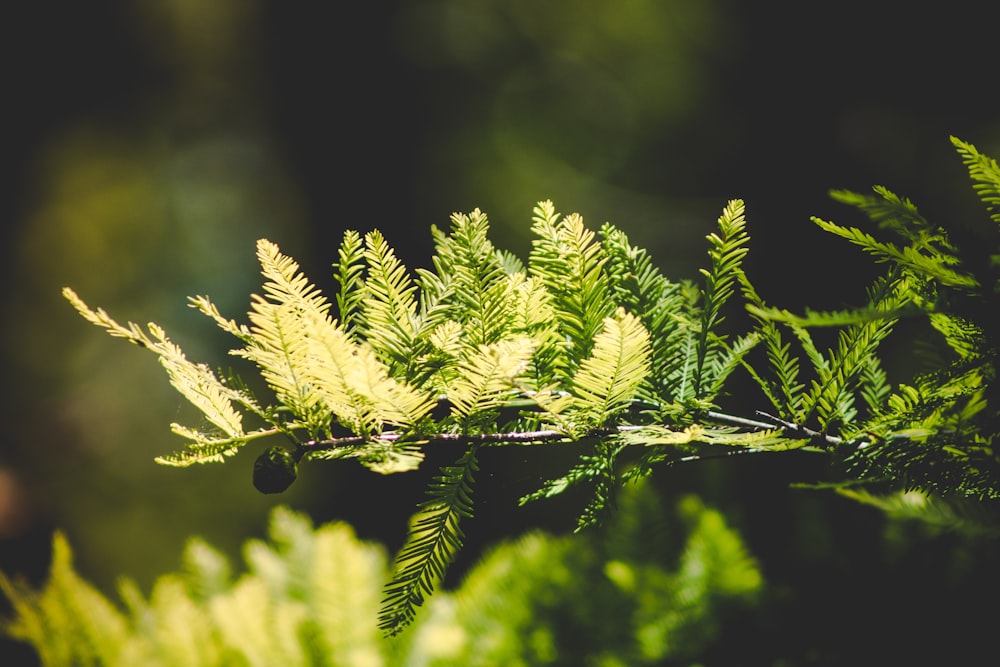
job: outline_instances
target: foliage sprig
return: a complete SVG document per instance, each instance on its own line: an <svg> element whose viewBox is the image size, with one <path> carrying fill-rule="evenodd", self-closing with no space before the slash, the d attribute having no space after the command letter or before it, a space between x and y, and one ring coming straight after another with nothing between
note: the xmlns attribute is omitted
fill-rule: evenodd
<svg viewBox="0 0 1000 667"><path fill-rule="evenodd" d="M749 238L744 202L729 201L708 238L708 260L699 280L670 280L610 222L593 233L579 214L561 215L548 200L534 208L532 249L526 263L490 243L488 217L481 211L452 215L450 230L431 229L436 248L430 269L407 270L380 232L345 232L333 270L339 286L335 311L294 262L266 239L257 243L264 288L251 298L248 326L227 318L203 295L190 303L242 343L232 353L253 363L272 392L264 399L185 356L158 325L119 324L102 309L92 309L68 287L65 296L91 322L156 354L176 389L204 414L207 427L172 426L188 447L156 460L173 467L224 460L252 440L273 436L285 438L259 458L254 481L263 492L281 491L294 480L296 466L310 459L353 458L379 474L412 470L432 443L446 440L466 443L465 451L432 484L386 591L380 624L390 634L405 626L462 544L461 520L473 516L472 480L478 447L508 444L576 443L580 459L560 478L545 481L521 502L550 497L584 482L594 491L579 520L581 528L599 520L621 479L638 480L658 467L701 456L699 446L743 452L807 449L826 453L839 473L831 486L883 493L917 491L943 498L1000 498L1000 462L993 443L999 431L996 383L997 332L990 315L1000 312L996 243L986 270L966 262L943 228L930 224L910 201L878 186L869 195L835 190L833 198L863 212L876 227L871 231L814 218L818 228L858 246L886 270L868 288L866 303L855 309L797 314L766 304L743 269ZM936 336L936 365L924 373L890 382L881 350L901 318L921 318ZM968 143L952 138L992 219L1000 224L1000 168ZM742 368L761 390L761 409L750 415L727 412L729 378ZM835 328L834 345L823 350L813 331ZM747 318L725 317L741 297ZM636 452L623 470L623 452ZM246 417L261 425L246 431Z"/></svg>

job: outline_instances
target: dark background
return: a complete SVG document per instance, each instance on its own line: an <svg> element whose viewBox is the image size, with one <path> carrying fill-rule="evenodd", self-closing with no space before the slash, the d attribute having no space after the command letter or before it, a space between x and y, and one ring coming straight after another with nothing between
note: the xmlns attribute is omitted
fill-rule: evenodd
<svg viewBox="0 0 1000 667"><path fill-rule="evenodd" d="M693 277L704 261L704 238L729 198L746 199L752 242L748 270L767 300L783 307L839 307L858 302L874 270L860 253L823 235L808 222L811 214L855 225L864 221L827 198L829 188L865 190L879 183L907 197L966 244L995 239L947 137L954 134L992 155L1000 155L1000 118L996 111L996 30L975 5L853 2L829 4L670 1L629 3L408 1L322 6L296 2L24 2L4 10L0 219L3 223L4 431L0 445L0 570L41 578L53 528L68 532L81 571L106 591L122 573L147 586L154 576L176 566L185 536L196 532L234 553L242 540L262 533L268 506L284 501L321 519L349 519L363 535L396 546L433 466L408 477L380 478L350 464L308 466L288 495L264 498L248 484L254 451L223 465L179 472L154 465L151 458L179 446L166 425L188 416L151 358L105 337L76 316L58 294L64 284L122 320L160 322L194 358L224 363L227 342L183 305L186 295L208 293L229 315L238 316L257 285L252 243L264 235L297 258L317 284L331 286L329 267L344 229L380 229L410 267L429 261L431 223L446 227L450 213L480 207L492 217L494 243L526 254L532 204L551 197L562 212L580 211L593 228L609 219L652 252L669 277ZM705 463L657 476L672 494L694 489L728 512L789 602L762 638L741 637L745 650L787 641L787 655L849 655L869 634L883 645L923 630L941 652L951 631L974 653L986 615L945 613L997 592L994 568L975 569L996 547L904 529L911 548L891 557L882 515L835 497L789 489L789 482L823 478L822 464L791 457ZM458 571L489 541L535 524L566 531L575 520L573 501L517 510L511 502L565 462L536 452L496 457L477 491L477 519L468 527L470 547Z"/></svg>

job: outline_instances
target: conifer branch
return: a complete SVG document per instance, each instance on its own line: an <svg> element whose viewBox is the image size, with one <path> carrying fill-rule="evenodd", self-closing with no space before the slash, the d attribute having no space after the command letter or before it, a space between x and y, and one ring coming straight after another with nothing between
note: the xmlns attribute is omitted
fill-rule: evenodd
<svg viewBox="0 0 1000 667"><path fill-rule="evenodd" d="M207 365L190 362L158 325L119 324L102 309L91 309L68 287L63 294L87 321L156 354L176 389L204 414L205 430L174 426L188 449L156 460L171 466L221 460L236 453L249 440L279 434L292 440L292 446L271 448L260 460L258 489L284 490L301 460L354 458L380 474L414 469L432 443L461 443L467 449L457 465L446 467L432 485L387 595L382 627L393 633L408 622L462 542L459 519L471 516L471 488L478 447L572 442L580 445L577 462L523 500L551 497L580 482L594 487L577 525L593 524L613 502L620 455L634 445L639 460L627 469L627 480L641 479L656 467L732 452L822 451L845 473L829 486L855 485L976 498L1000 498L1000 422L995 315L1000 309L995 269L964 261L943 228L932 226L909 200L878 186L871 195L835 190L833 199L864 211L880 234L815 218L819 229L854 244L888 269L870 287L861 307L828 312L806 309L801 316L766 304L742 268L749 241L743 200L730 200L709 237L709 264L698 281L669 281L647 254L609 223L591 232L579 214L561 216L547 200L534 208L532 249L526 263L492 245L485 213L454 214L449 232L434 228L433 268L408 272L380 232L346 233L338 251L336 313L320 292L274 244L262 239L256 249L265 281L261 295L253 295L247 325L222 315L206 296L190 302L241 345L232 353L253 363L266 384L267 397L255 397L238 378L220 379ZM924 319L937 340L927 370L910 379L889 378L882 351L902 317ZM1000 221L1000 168L970 145L953 140L991 217ZM771 406L748 417L727 410L732 375L743 368ZM741 298L747 318L723 324L732 300ZM815 328L832 331L832 346L822 350ZM243 430L246 415L265 423L256 432Z"/></svg>
<svg viewBox="0 0 1000 667"><path fill-rule="evenodd" d="M464 433L446 432L426 433L419 435L419 442L424 444L459 443L474 445L499 445L506 444L529 445L545 443L579 441L591 438L603 438L642 431L649 428L649 424L621 424L613 427L595 428L571 436L561 429L542 429L479 433ZM743 428L748 433L781 431L781 435L788 440L820 440L830 445L839 445L846 442L843 438L818 431L805 426L784 420L763 411L756 411L756 415L768 421L754 419L712 410L704 413L704 421ZM315 452L348 448L357 448L373 443L395 443L414 438L412 434L388 431L368 437L354 435L320 440L309 440L299 445L305 455ZM642 444L641 438L633 438L629 444ZM698 437L688 438L685 442L698 442Z"/></svg>

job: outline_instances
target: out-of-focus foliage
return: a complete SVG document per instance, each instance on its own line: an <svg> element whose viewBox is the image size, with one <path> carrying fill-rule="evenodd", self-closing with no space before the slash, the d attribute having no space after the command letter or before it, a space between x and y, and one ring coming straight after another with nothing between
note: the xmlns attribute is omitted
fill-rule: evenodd
<svg viewBox="0 0 1000 667"><path fill-rule="evenodd" d="M656 496L629 489L621 499L623 513L603 529L554 540L534 534L496 548L464 579L462 587L447 596L443 604L452 607L453 622L464 631L465 640L451 664L476 665L509 664L544 664L647 665L697 660L700 653L720 639L728 614L741 607L745 612L758 598L764 587L763 576L737 533L727 526L722 514L705 506L694 496L682 497L676 511L687 534L682 550L675 539L650 539L650 527L664 518ZM500 646L519 646L520 661L509 662Z"/></svg>
<svg viewBox="0 0 1000 667"><path fill-rule="evenodd" d="M381 587L388 568L384 547L359 540L348 525L334 522L314 529L307 517L280 506L272 512L268 541L249 540L242 548L248 571L237 576L227 558L200 538L192 538L185 550L182 571L159 576L147 598L129 578L119 581L120 604L105 598L75 571L68 539L57 533L51 570L45 586L39 591L0 575L0 588L14 603L15 615L2 626L6 632L35 646L46 667L79 665L216 667L220 665L345 666L355 667L460 665L649 665L694 660L717 640L734 609L751 610L765 587L760 571L740 538L717 511L688 496L677 506L679 533L651 543L645 528L661 512L656 494L646 487L635 487L622 497L626 512L602 532L558 538L537 531L493 547L454 590L440 594L420 613L410 634L395 639L383 639L376 623Z"/></svg>
<svg viewBox="0 0 1000 667"><path fill-rule="evenodd" d="M132 562L165 569L174 545L194 528L213 533L221 544L233 549L260 521L251 515L235 516L229 508L198 508L185 493L166 500L175 488L173 480L152 473L140 451L156 441L155 421L176 418L181 408L173 397L161 391L149 367L109 357L106 350L64 328L59 306L45 295L68 280L149 320L177 310L176 297L215 277L225 277L216 297L220 303L241 308L250 285L240 278L254 267L245 251L263 234L295 246L303 236L301 196L284 167L263 113L260 52L247 47L258 39L261 2L190 3L178 0L155 0L130 6L123 19L142 35L136 57L154 69L136 90L123 88L93 111L70 118L46 136L25 171L31 186L22 193L24 218L5 238L11 276L3 310L18 324L4 328L5 367L7 421L24 420L5 446L0 463L16 462L30 520L65 527L84 563L108 568L93 574L104 585ZM119 544L117 537L155 523L160 527L143 538ZM122 394L110 379L129 377L134 391ZM211 483L225 486L246 475L215 475ZM180 339L200 338L198 327L174 330ZM263 515L269 504L254 498L247 505ZM136 569L141 580L153 574Z"/></svg>

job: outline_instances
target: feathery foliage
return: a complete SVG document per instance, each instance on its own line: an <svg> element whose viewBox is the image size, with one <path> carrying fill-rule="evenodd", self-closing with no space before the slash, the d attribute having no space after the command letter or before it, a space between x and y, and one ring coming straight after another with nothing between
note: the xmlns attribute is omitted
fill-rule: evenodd
<svg viewBox="0 0 1000 667"><path fill-rule="evenodd" d="M829 486L880 493L915 491L949 500L1000 498L1000 461L994 441L1000 431L996 376L999 248L993 238L986 261L966 261L944 228L929 223L911 201L878 186L869 195L836 190L831 197L870 218L872 230L813 219L820 230L856 245L885 270L868 288L864 303L855 309L797 314L767 304L742 266L750 245L744 202L728 202L708 239L708 258L698 280L669 281L646 253L609 222L593 233L578 213L562 216L548 200L534 208L532 248L526 262L492 245L485 213L453 214L449 231L434 228L432 268L409 272L380 233L345 232L335 267L337 313L292 261L267 240L258 242L264 294L252 296L247 326L222 316L206 296L190 303L242 344L232 353L253 363L270 389L269 397L252 396L239 381L223 381L206 366L190 362L158 326L120 325L101 309L93 310L68 288L64 294L88 321L157 354L173 385L204 414L210 429L172 428L188 441L186 450L156 459L171 466L214 461L236 454L249 439L283 436L255 465L255 483L269 493L291 484L297 466L310 459L354 458L378 473L401 472L419 466L425 445L439 440L465 443L457 463L435 480L391 579L380 618L383 629L392 634L411 620L463 540L458 519L472 517L471 487L477 448L507 444L575 443L579 458L564 475L545 481L521 502L551 497L581 483L593 489L577 526L599 523L621 480L639 480L658 467L724 451L749 452L797 449L825 453L840 473ZM911 377L889 378L882 346L896 336L900 318L922 321L937 342L922 371ZM1000 223L1000 168L969 144L952 139L992 220ZM742 368L760 389L763 405L751 415L730 412L730 378ZM247 417L262 425L245 431Z"/></svg>
<svg viewBox="0 0 1000 667"><path fill-rule="evenodd" d="M462 546L463 535L459 522L464 517L472 517L471 495L472 475L477 469L475 448L469 450L455 466L446 466L428 491L428 499L420 505L419 512L413 521L407 542L397 556L393 578L385 587L385 597L380 615L380 627L391 634L399 631L413 620L426 595L431 593L457 550Z"/></svg>
<svg viewBox="0 0 1000 667"><path fill-rule="evenodd" d="M243 546L244 573L236 572L227 557L198 537L189 538L179 571L158 576L147 597L130 578L119 581L117 601L104 596L75 571L67 538L57 533L49 577L40 590L0 574L0 593L12 602L12 617L0 620L0 632L32 645L47 667L86 665L97 667L216 667L220 665L348 667L540 664L580 664L586 655L628 656L628 664L649 665L668 659L692 658L709 648L720 632L719 605L754 607L765 585L759 570L738 534L724 522L720 513L688 497L680 503L676 554L659 548L651 553L645 531L634 529L661 513L661 502L649 488L632 487L622 500L632 511L600 537L603 555L594 559L597 534L557 538L537 531L493 546L453 590L440 592L413 621L412 632L402 637L383 638L375 619L388 560L382 546L359 540L350 526L337 522L314 528L306 517L279 505L271 512L267 540L251 540ZM577 582L590 581L584 592Z"/></svg>

